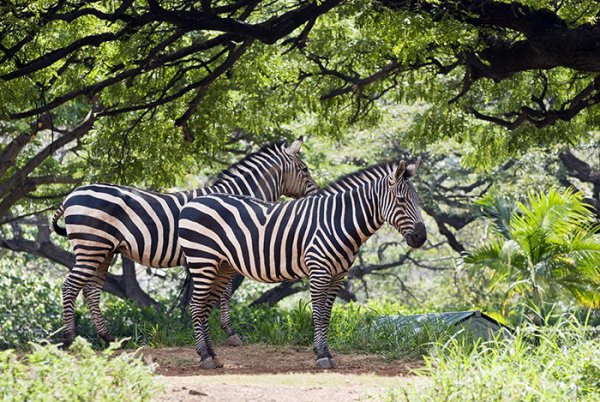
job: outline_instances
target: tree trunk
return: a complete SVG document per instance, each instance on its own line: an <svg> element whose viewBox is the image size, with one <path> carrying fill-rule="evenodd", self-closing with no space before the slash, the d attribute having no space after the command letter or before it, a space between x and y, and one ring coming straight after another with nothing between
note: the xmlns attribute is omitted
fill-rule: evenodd
<svg viewBox="0 0 600 402"><path fill-rule="evenodd" d="M269 306L273 306L281 300L289 296L298 293L304 289L300 286L294 286L298 281L294 282L284 282L262 294L261 296L250 304L250 306L257 306L263 304L268 304Z"/></svg>
<svg viewBox="0 0 600 402"><path fill-rule="evenodd" d="M125 297L134 301L139 305L144 307L151 306L158 310L160 306L159 303L142 290L137 279L134 262L125 256L121 255L123 271L123 275L119 277L115 275L115 278L119 278L118 284L124 291ZM106 291L106 284L105 289Z"/></svg>

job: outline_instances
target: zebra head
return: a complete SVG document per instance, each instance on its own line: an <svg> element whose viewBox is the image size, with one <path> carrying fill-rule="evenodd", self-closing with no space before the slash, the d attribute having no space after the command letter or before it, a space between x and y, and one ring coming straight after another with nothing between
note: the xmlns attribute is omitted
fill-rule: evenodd
<svg viewBox="0 0 600 402"><path fill-rule="evenodd" d="M310 174L307 167L298 155L303 142L302 136L297 139L289 146L284 146L283 174L282 178L283 194L288 197L297 198L313 194L318 191L318 186Z"/></svg>
<svg viewBox="0 0 600 402"><path fill-rule="evenodd" d="M384 219L398 230L406 240L410 247L417 248L423 245L427 238L426 229L418 205L418 196L413 185L409 179L416 174L418 168L420 163L420 157L415 163L407 166L404 160L400 161L395 170L388 176L388 180L386 185L388 189L382 211Z"/></svg>

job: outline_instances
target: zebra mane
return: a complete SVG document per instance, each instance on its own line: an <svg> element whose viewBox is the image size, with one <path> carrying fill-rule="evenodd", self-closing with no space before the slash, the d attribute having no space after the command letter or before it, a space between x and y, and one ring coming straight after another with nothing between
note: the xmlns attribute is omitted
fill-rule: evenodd
<svg viewBox="0 0 600 402"><path fill-rule="evenodd" d="M234 163L222 171L212 180L211 179L211 184L214 184L222 180L225 180L235 175L238 171L238 167L246 166L249 161L253 161L258 154L262 155L270 153L274 151L276 152L284 146L288 146L287 141L283 140L278 140L280 141L275 141L262 146L260 149L247 155L242 159Z"/></svg>
<svg viewBox="0 0 600 402"><path fill-rule="evenodd" d="M367 182L372 182L375 177L382 177L392 172L397 162L395 161L387 161L374 165L370 166L360 170L350 173L339 178L335 181L330 183L326 186L319 190L318 194L326 194L335 193L341 190L356 187L358 182L366 183Z"/></svg>

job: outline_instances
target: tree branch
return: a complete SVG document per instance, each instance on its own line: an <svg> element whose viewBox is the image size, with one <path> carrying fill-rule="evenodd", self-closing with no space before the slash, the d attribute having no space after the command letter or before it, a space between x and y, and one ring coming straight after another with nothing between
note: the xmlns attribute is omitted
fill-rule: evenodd
<svg viewBox="0 0 600 402"><path fill-rule="evenodd" d="M80 138L91 130L95 121L95 107L93 107L81 124L68 133L63 135L45 147L29 160L26 164L0 185L0 198L4 198L0 204L0 217L4 216L10 207L25 194L35 190L35 180L27 182L27 177L48 157L57 149L62 147L75 139Z"/></svg>

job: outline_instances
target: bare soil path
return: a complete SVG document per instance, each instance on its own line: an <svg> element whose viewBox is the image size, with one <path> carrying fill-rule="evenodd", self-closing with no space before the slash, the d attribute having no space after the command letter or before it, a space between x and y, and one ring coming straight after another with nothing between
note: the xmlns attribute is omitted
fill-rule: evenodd
<svg viewBox="0 0 600 402"><path fill-rule="evenodd" d="M307 402L311 401L338 402L365 400L376 401L385 399L385 395L389 389L427 381L412 372L422 364L417 362L387 361L383 356L362 354L343 354L334 352L339 367L333 370L320 370L315 367L315 359L312 351L303 347L254 345L235 347L217 345L216 352L224 367L216 370L203 370L193 347L143 349L144 360L156 363L158 379L165 387L164 393L156 396L159 401L288 401Z"/></svg>

